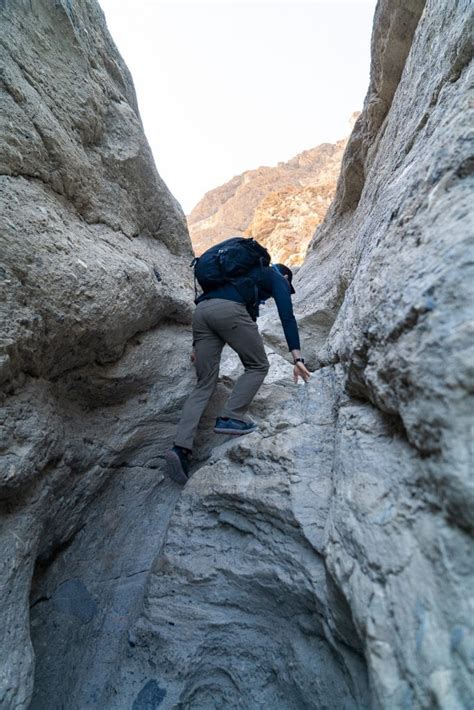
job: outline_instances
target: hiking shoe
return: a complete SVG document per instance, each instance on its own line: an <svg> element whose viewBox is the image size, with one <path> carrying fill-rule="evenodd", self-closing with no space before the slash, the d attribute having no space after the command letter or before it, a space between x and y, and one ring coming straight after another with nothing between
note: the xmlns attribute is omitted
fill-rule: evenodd
<svg viewBox="0 0 474 710"><path fill-rule="evenodd" d="M248 423L240 420L229 418L225 419L221 417L217 417L214 429L215 433L230 435L243 435L254 431L258 426L254 423Z"/></svg>
<svg viewBox="0 0 474 710"><path fill-rule="evenodd" d="M173 446L172 449L165 453L165 458L167 462L167 467L166 472L171 479L181 484L185 484L189 478L189 467L188 456L181 447Z"/></svg>

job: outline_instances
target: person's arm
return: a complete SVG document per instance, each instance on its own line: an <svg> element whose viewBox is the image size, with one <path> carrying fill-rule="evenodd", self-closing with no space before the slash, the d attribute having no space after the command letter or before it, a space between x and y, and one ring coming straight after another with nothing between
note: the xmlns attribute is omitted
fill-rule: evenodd
<svg viewBox="0 0 474 710"><path fill-rule="evenodd" d="M291 294L288 282L282 275L273 270L269 275L269 279L271 279L271 292L277 306L278 313L281 321L288 347L293 357L294 365L293 375L295 384L300 376L305 382L309 379L310 374L305 365L301 353L298 329L292 306Z"/></svg>

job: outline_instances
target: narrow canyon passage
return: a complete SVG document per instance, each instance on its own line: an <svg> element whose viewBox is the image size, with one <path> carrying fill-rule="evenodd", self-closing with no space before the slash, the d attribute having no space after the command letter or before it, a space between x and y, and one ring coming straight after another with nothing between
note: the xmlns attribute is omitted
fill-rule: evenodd
<svg viewBox="0 0 474 710"><path fill-rule="evenodd" d="M184 212L158 174L142 125L131 76L110 36L97 1L6 0L0 7L6 30L0 42L5 68L1 99L6 111L6 139L1 142L0 206L5 215L0 232L0 314L5 325L0 346L2 465L0 472L0 709L54 710L261 710L458 710L471 707L474 694L472 599L474 489L472 483L472 215L473 174L471 1L467 0L378 0L374 18L370 80L366 99L344 153L336 194L295 278L294 309L311 378L305 387L292 384L290 357L275 308L263 306L258 326L269 349L270 371L249 412L259 428L241 439L225 441L208 432L242 366L225 351L219 387L203 422L194 452L196 473L182 490L163 478L163 459L194 376L189 357L194 299L190 264L193 252Z"/></svg>

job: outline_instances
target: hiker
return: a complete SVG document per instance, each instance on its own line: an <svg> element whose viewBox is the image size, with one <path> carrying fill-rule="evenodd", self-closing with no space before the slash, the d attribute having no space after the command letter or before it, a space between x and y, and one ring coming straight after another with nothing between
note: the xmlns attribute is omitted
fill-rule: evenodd
<svg viewBox="0 0 474 710"><path fill-rule="evenodd" d="M241 277L230 281L223 281L221 276L209 281L208 289L196 299L196 308L193 318L193 349L191 357L196 369L197 383L184 406L172 449L166 453L169 477L183 484L188 480L189 460L196 431L202 415L217 385L222 349L226 343L237 353L245 369L235 385L220 416L216 419L214 433L238 436L256 430L256 424L244 420L244 415L268 372L269 364L262 339L255 322L258 315L258 306L273 296L275 300L287 343L294 362L293 377L296 384L300 376L306 383L310 376L301 353L297 324L293 313L291 296L295 291L292 284L292 271L283 264L269 265L270 257L267 251L252 239L234 238L208 250L219 254L226 251L225 245L231 245L228 255L237 260L242 253L231 248L252 247L257 246L266 256Z"/></svg>

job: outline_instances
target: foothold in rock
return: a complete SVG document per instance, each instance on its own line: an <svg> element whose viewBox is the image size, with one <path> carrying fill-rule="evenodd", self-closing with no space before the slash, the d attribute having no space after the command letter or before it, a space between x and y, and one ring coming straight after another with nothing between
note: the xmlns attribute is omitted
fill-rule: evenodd
<svg viewBox="0 0 474 710"><path fill-rule="evenodd" d="M82 623L87 623L94 617L98 610L97 605L84 584L80 579L71 579L63 583L57 588L52 597L53 604L57 610L75 617L79 619Z"/></svg>
<svg viewBox="0 0 474 710"><path fill-rule="evenodd" d="M161 276L157 268L155 267L153 267L153 270L156 278L158 282L161 282L162 280Z"/></svg>
<svg viewBox="0 0 474 710"><path fill-rule="evenodd" d="M155 710L163 701L166 695L166 690L161 688L156 681L152 679L145 684L138 694L133 703L132 710Z"/></svg>
<svg viewBox="0 0 474 710"><path fill-rule="evenodd" d="M464 629L460 626L454 626L451 632L450 641L450 646L452 651L457 650L461 644L464 636Z"/></svg>

